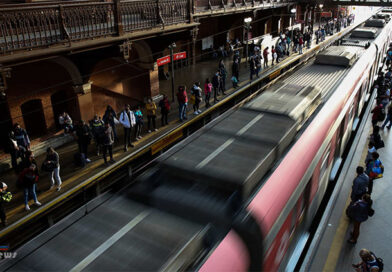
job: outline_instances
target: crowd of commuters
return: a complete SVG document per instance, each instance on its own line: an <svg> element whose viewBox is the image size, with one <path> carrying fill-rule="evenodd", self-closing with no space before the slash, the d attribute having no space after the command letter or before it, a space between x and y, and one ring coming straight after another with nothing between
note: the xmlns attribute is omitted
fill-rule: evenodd
<svg viewBox="0 0 392 272"><path fill-rule="evenodd" d="M387 52L387 59L386 63L387 69L387 73L380 72L376 80L375 88L377 92L376 105L372 111L372 132L369 138L367 153L363 166L358 166L356 170L357 174L352 185L351 198L351 202L347 208L346 212L353 223L353 229L350 235L349 243L356 244L360 233L360 226L363 222L367 221L369 217L373 216L376 212L372 207L373 203L371 196L373 192L374 181L383 177L384 169L378 150L384 148L384 142L380 134L380 130L391 129L391 119L392 111L390 90L392 87L392 68L391 66L392 48L391 44ZM359 253L361 260L359 263L351 265L357 272L364 271L378 272L383 270L383 260L367 249L362 249Z"/></svg>

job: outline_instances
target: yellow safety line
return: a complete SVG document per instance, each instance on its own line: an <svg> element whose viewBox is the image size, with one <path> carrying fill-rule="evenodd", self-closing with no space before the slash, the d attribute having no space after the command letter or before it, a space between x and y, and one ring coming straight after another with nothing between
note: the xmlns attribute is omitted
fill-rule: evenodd
<svg viewBox="0 0 392 272"><path fill-rule="evenodd" d="M336 267L342 247L344 243L347 243L345 237L349 224L349 220L346 216L345 211L346 208L349 204L351 199L349 194L346 201L344 207L344 211L339 221L338 229L337 227L334 238L332 243L324 266L323 271L332 271L330 272L336 271ZM363 147L361 158L359 163L364 162L367 155L367 151L368 141L366 141L365 149Z"/></svg>
<svg viewBox="0 0 392 272"><path fill-rule="evenodd" d="M336 271L336 267L339 257L343 243L346 243L345 238L346 233L349 225L349 221L346 217L344 211L340 219L339 224L337 229L331 246L329 252L327 259L323 268L323 271L329 272L333 272ZM350 197L348 197L344 206L344 210L346 208L350 202Z"/></svg>

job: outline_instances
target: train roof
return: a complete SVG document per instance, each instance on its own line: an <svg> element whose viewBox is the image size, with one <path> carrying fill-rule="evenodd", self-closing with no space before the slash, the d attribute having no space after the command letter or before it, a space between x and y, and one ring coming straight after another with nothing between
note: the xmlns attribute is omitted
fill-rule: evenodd
<svg viewBox="0 0 392 272"><path fill-rule="evenodd" d="M384 19L370 19L366 21L364 25L367 27L375 27L382 28L384 27L386 23Z"/></svg>
<svg viewBox="0 0 392 272"><path fill-rule="evenodd" d="M352 66L355 61L357 60L359 51L357 48L355 48L347 46L330 46L330 47L323 51L318 54L317 55L315 61L316 64L321 64L341 66L347 67Z"/></svg>

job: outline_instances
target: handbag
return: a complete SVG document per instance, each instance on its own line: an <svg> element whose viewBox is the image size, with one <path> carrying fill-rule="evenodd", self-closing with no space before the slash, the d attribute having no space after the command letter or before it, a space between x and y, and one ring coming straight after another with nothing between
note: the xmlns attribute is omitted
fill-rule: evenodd
<svg viewBox="0 0 392 272"><path fill-rule="evenodd" d="M196 98L194 94L192 94L190 98L190 102L191 104L195 104Z"/></svg>

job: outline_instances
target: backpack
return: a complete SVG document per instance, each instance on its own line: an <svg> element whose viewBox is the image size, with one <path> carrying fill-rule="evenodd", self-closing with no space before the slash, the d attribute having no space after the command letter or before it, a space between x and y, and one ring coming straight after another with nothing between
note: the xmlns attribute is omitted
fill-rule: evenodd
<svg viewBox="0 0 392 272"><path fill-rule="evenodd" d="M170 103L167 99L165 102L164 100L164 105L165 109L169 112L171 107L170 104Z"/></svg>
<svg viewBox="0 0 392 272"><path fill-rule="evenodd" d="M378 268L379 268L379 272L382 272L384 267L383 259L378 257L372 252L369 253L374 256L376 260Z"/></svg>

